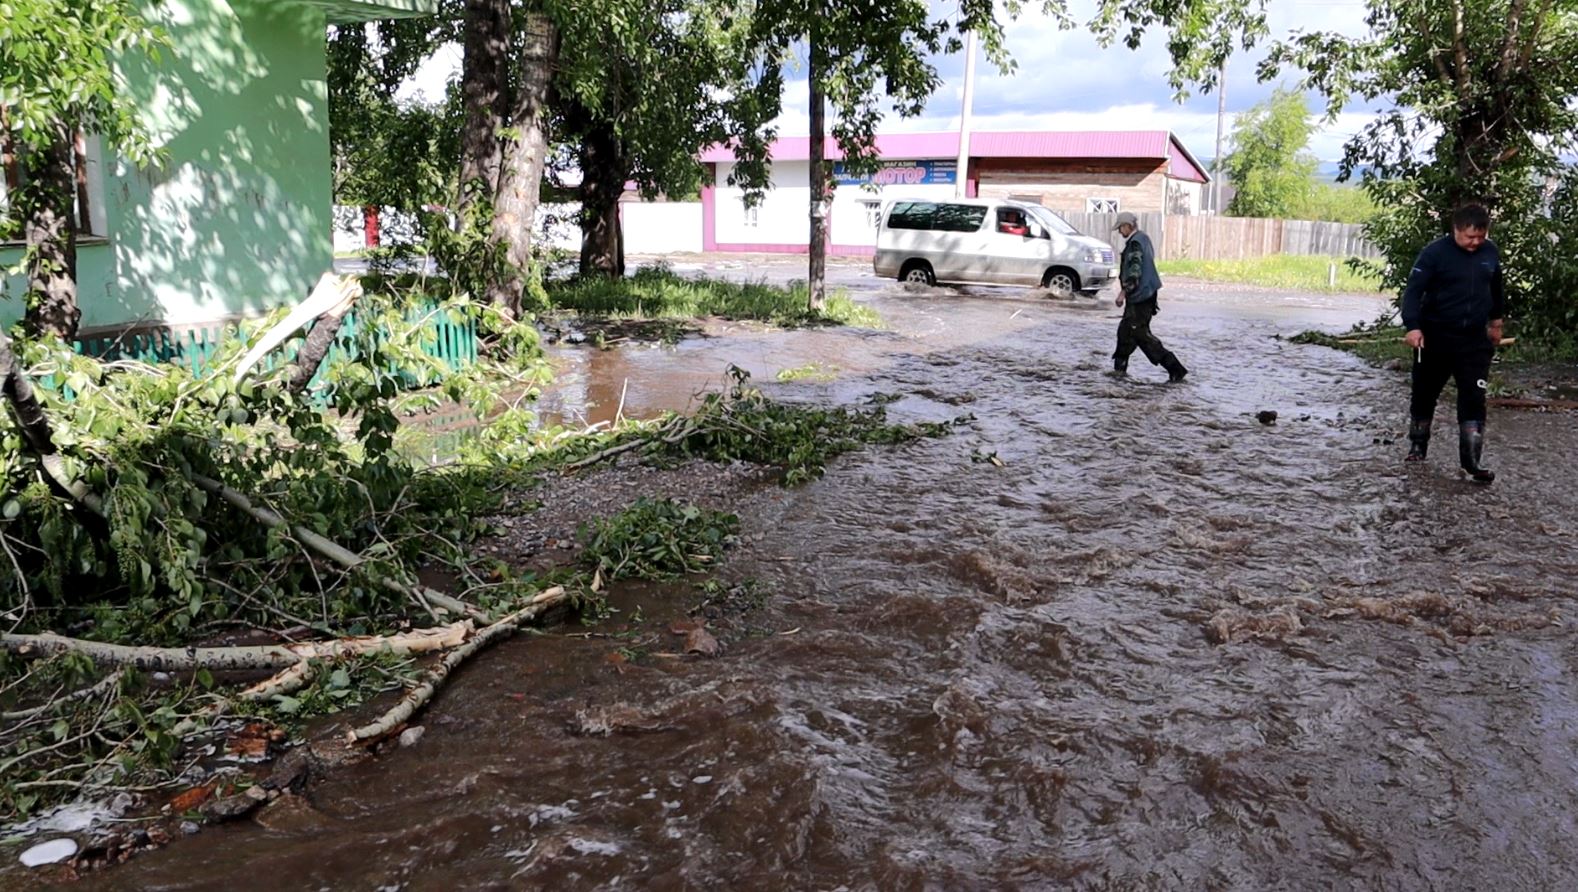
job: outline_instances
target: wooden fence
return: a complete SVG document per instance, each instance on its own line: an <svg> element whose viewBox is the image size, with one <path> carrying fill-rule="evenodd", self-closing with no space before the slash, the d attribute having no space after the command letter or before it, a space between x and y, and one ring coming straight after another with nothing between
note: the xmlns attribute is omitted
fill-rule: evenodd
<svg viewBox="0 0 1578 892"><path fill-rule="evenodd" d="M1140 228L1151 236L1159 259L1238 260L1279 254L1376 257L1380 252L1362 237L1362 227L1357 224L1254 218L1246 218L1138 213ZM1112 213L1062 213L1063 217L1080 232L1109 241L1116 250L1121 248L1121 238L1111 230L1117 215Z"/></svg>

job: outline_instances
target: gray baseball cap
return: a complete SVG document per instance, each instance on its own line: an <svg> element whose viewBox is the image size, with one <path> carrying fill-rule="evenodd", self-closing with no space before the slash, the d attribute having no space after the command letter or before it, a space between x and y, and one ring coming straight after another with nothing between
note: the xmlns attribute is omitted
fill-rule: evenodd
<svg viewBox="0 0 1578 892"><path fill-rule="evenodd" d="M1131 212L1120 212L1117 216L1116 221L1112 229L1116 230L1120 227L1126 224L1138 228L1137 216Z"/></svg>

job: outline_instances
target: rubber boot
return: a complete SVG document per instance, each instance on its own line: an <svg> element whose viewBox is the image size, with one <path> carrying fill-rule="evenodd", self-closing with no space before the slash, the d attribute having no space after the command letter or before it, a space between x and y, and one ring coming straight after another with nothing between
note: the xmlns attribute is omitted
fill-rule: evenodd
<svg viewBox="0 0 1578 892"><path fill-rule="evenodd" d="M1411 421L1408 436L1410 443L1410 448L1405 461L1410 462L1422 462L1426 459L1429 442L1431 435L1431 419L1420 420L1416 419Z"/></svg>
<svg viewBox="0 0 1578 892"><path fill-rule="evenodd" d="M1460 423L1460 462L1464 473L1474 482L1485 484L1491 483L1495 478L1494 472L1480 465L1483 448L1483 421L1469 421Z"/></svg>
<svg viewBox="0 0 1578 892"><path fill-rule="evenodd" d="M1116 377L1125 377L1127 374L1127 368L1128 364L1126 360L1114 360L1114 365L1112 374Z"/></svg>
<svg viewBox="0 0 1578 892"><path fill-rule="evenodd" d="M1188 373L1188 371L1175 356L1169 358L1169 362L1164 365L1169 374L1168 383L1177 383L1182 382Z"/></svg>

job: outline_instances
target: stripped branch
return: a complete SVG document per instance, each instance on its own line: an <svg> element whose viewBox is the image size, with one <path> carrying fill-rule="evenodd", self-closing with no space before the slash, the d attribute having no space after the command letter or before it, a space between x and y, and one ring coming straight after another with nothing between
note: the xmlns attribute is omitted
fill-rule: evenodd
<svg viewBox="0 0 1578 892"><path fill-rule="evenodd" d="M355 729L347 734L350 743L365 742L382 738L407 721L433 697L437 690L457 666L472 655L493 643L514 633L519 626L536 619L567 599L563 586L556 586L537 594L526 607L483 629L467 643L446 653L442 659L430 669L419 684L407 691L399 703L374 722Z"/></svg>

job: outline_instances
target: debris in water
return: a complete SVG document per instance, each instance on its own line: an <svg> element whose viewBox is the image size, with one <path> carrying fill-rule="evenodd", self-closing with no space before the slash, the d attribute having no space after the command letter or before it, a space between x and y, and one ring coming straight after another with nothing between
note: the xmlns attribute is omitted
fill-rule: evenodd
<svg viewBox="0 0 1578 892"><path fill-rule="evenodd" d="M1207 623L1205 629L1207 636L1213 643L1222 644L1249 639L1282 639L1299 634L1303 630L1303 625L1297 614L1290 606L1285 605L1269 612L1256 614L1236 608L1226 608L1217 612Z"/></svg>
<svg viewBox="0 0 1578 892"><path fill-rule="evenodd" d="M1262 425L1270 425L1276 423L1279 414L1273 410L1262 410L1256 413L1256 418Z"/></svg>
<svg viewBox="0 0 1578 892"><path fill-rule="evenodd" d="M23 852L19 859L26 868L58 863L71 857L77 853L79 847L75 841L65 838L58 838L35 845Z"/></svg>

